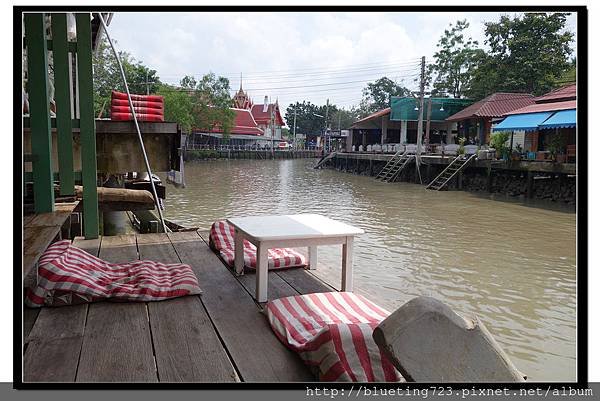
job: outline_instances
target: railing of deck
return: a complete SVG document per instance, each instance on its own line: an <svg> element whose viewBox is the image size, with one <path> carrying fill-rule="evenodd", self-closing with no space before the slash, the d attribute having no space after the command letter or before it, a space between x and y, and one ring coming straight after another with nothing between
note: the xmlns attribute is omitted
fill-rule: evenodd
<svg viewBox="0 0 600 401"><path fill-rule="evenodd" d="M67 13L51 13L51 29L52 37L49 41L46 33L45 16L49 14L37 13L24 13L25 31L25 43L27 55L28 88L31 138L31 153L34 206L35 213L54 212L54 173L52 169L52 146L50 106L48 95L49 82L48 63L48 50L52 51L54 72L58 167L58 176L60 184L60 195L74 195L75 176L73 157L73 127L78 126L80 130L81 154L81 180L83 187L83 231L86 238L97 238L99 233L99 223L97 189L96 145L93 103L92 48L91 18L89 13L75 13L77 42L69 41L67 35ZM77 61L77 89L74 97L70 68L70 53ZM79 105L79 119L72 119L72 100Z"/></svg>

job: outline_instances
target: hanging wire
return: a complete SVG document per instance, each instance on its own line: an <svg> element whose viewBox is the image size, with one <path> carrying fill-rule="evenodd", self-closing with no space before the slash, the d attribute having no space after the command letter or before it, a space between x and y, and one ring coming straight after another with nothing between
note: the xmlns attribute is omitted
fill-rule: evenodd
<svg viewBox="0 0 600 401"><path fill-rule="evenodd" d="M96 13L99 18L109 43L115 56L120 72L125 89L132 114L145 164L147 172L148 173L155 202L163 228L163 232L167 233L168 229L165 223L155 185L150 165L139 126L136 113L133 104L126 78L119 55L110 37L107 26L101 13Z"/></svg>

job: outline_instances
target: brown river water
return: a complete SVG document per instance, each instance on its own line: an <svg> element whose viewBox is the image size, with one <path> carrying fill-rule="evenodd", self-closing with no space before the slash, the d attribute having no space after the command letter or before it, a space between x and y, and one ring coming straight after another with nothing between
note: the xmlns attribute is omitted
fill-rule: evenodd
<svg viewBox="0 0 600 401"><path fill-rule="evenodd" d="M459 314L479 316L519 369L534 381L576 381L576 216L573 211L544 205L502 200L460 191L435 192L410 183L381 184L373 178L334 171L313 169L316 159L290 160L221 160L186 163L186 189L168 187L165 216L183 225L208 230L213 221L227 217L266 214L318 213L362 228L366 233L356 238L354 250L355 289L391 311L418 295L433 296L448 304ZM339 289L341 247L320 247L317 275Z"/></svg>

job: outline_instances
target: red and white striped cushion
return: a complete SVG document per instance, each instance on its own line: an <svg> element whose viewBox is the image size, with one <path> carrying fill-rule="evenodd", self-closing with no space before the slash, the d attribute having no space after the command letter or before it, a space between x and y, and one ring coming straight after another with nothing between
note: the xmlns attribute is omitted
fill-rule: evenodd
<svg viewBox="0 0 600 401"><path fill-rule="evenodd" d="M218 251L227 264L234 267L235 251L234 237L235 233L234 227L229 224L226 221L222 220L214 223L211 227L209 237L209 241L212 248ZM273 248L268 250L268 270L306 266L306 257L295 250L287 248ZM244 265L245 269L256 269L256 247L248 241L244 239Z"/></svg>
<svg viewBox="0 0 600 401"><path fill-rule="evenodd" d="M135 261L128 263L109 263L73 246L69 240L62 240L51 245L40 258L38 266L38 283L35 288L27 289L25 302L29 307L56 306L104 300L131 301L154 301L201 293L196 276L188 264L165 264L152 261Z"/></svg>
<svg viewBox="0 0 600 401"><path fill-rule="evenodd" d="M307 365L313 368L320 381L387 382L395 382L404 380L373 340L372 335L374 328L389 315L389 312L379 307L362 296L347 292L330 292L309 294L282 298L268 302L266 306L267 317L277 337L289 348L298 353Z"/></svg>

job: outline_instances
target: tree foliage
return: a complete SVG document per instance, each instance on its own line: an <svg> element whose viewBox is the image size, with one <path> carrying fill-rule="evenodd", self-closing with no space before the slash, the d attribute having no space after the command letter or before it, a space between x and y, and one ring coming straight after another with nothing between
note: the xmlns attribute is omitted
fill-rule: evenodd
<svg viewBox="0 0 600 401"><path fill-rule="evenodd" d="M228 136L234 124L235 113L230 109L229 82L226 78L218 77L211 73L206 75L198 83L193 77L187 76L181 79L179 88L171 85L162 85L157 94L164 96L164 106L165 120L179 123L185 132L194 129L207 131L217 127L223 130L224 138Z"/></svg>
<svg viewBox="0 0 600 401"><path fill-rule="evenodd" d="M191 93L192 99L192 112L194 120L194 128L201 130L209 130L216 126L222 129L225 139L229 134L234 125L235 113L231 108L231 99L229 95L229 81L226 77L216 76L213 72L203 76Z"/></svg>
<svg viewBox="0 0 600 401"><path fill-rule="evenodd" d="M485 30L485 42L490 48L486 54L478 55L476 68L473 74L469 95L474 98L481 98L495 91L522 92L540 95L554 89L558 80L569 68L569 57L572 52L570 45L575 35L566 28L567 13L526 13L520 16L510 17L505 15L501 17L499 22L487 22Z"/></svg>
<svg viewBox="0 0 600 401"><path fill-rule="evenodd" d="M447 94L454 98L462 98L469 87L471 78L477 60L484 51L475 47L479 44L470 37L466 39L464 31L470 26L467 20L459 20L454 25L450 24L449 29L445 30L437 45L438 50L434 55L434 63L429 66L427 70L428 79L433 81L433 94Z"/></svg>
<svg viewBox="0 0 600 401"><path fill-rule="evenodd" d="M306 101L298 102L288 106L285 112L284 118L292 136L294 129L294 110L296 110L296 132L298 135L317 136L323 134L325 127L325 117L327 117L327 129L337 130L341 123L341 129L347 129L358 117L358 109L353 109L347 110L339 107L333 104L325 105L316 105Z"/></svg>
<svg viewBox="0 0 600 401"><path fill-rule="evenodd" d="M112 89L114 90L125 92L125 88L123 83L118 64L107 40L104 36L96 52L93 53L92 61L93 65L94 107L96 116L105 117L109 116ZM134 59L129 53L121 51L119 54L130 92L130 93L135 94L157 93L161 83L156 70L151 69Z"/></svg>
<svg viewBox="0 0 600 401"><path fill-rule="evenodd" d="M408 89L398 84L394 81L386 77L383 77L375 81L367 84L362 93L362 98L360 106L360 113L362 117L385 108L390 107L391 96L407 96L411 93Z"/></svg>

